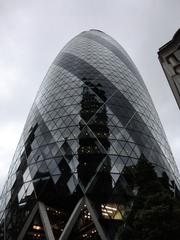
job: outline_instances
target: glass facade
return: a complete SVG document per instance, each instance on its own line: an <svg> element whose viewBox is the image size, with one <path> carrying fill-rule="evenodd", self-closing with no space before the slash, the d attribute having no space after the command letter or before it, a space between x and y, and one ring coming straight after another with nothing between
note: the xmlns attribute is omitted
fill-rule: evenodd
<svg viewBox="0 0 180 240"><path fill-rule="evenodd" d="M16 150L0 200L0 216L1 238L8 240L50 239L54 240L111 239L120 239L122 229L131 210L137 190L134 184L134 168L142 155L151 162L160 178L166 172L170 187L179 189L180 183L179 173L154 106L144 83L131 59L119 44L109 36L97 29L83 32L70 41L62 50L51 65L39 90L26 122L23 132Z"/></svg>

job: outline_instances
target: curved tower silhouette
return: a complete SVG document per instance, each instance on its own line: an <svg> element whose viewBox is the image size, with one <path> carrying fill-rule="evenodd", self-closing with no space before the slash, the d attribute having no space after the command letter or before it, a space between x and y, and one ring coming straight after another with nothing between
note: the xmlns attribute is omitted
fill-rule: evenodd
<svg viewBox="0 0 180 240"><path fill-rule="evenodd" d="M28 117L8 174L8 178L3 190L0 202L1 239L12 240L48 239L49 240L116 239L120 236L122 228L132 207L133 201L137 191L134 184L134 168L142 156L153 164L159 177L165 174L169 182L169 186L179 188L180 184L179 174L158 116L146 87L132 60L117 42L103 32L96 30L92 30L83 32L70 41L57 56L48 71L37 95Z"/></svg>

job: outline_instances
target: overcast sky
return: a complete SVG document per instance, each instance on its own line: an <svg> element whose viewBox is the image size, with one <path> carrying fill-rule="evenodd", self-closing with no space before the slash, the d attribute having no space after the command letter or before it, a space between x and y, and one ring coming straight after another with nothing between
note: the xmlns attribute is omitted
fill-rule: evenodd
<svg viewBox="0 0 180 240"><path fill-rule="evenodd" d="M8 169L14 153L29 111L41 82L55 56L70 39L82 31L94 28L102 30L117 40L126 50L138 68L146 84L158 112L163 125L175 159L180 170L180 113L157 57L157 52L159 48L171 39L173 35L180 26L180 18L179 16L180 4L179 0L94 0L32 0L28 1L20 0L0 0L0 190L7 176Z"/></svg>

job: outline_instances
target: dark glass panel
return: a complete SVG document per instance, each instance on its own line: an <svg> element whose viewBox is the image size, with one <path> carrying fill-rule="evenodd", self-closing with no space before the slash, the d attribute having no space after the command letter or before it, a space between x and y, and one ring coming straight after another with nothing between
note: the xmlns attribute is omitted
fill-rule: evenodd
<svg viewBox="0 0 180 240"><path fill-rule="evenodd" d="M95 226L92 220L90 213L86 207L86 205L84 205L84 206L81 210L80 216L79 216L77 221L74 226L72 231L68 239L69 240L81 240L88 239L97 240L101 240L101 239Z"/></svg>
<svg viewBox="0 0 180 240"><path fill-rule="evenodd" d="M39 213L38 215L37 213L33 220L24 238L22 239L27 240L47 240L44 229Z"/></svg>

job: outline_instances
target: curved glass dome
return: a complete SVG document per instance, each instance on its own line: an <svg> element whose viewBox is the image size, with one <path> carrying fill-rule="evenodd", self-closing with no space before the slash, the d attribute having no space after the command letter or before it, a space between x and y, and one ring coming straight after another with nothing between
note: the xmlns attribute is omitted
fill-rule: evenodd
<svg viewBox="0 0 180 240"><path fill-rule="evenodd" d="M142 156L152 163L159 177L165 172L170 183L174 182L179 189L179 174L161 124L147 89L133 62L121 46L109 36L97 29L83 32L70 41L62 50L51 65L39 90L26 122L24 129L12 162L0 202L2 235L6 240L19 239L58 239L62 240L67 239L79 240L84 239L116 239L132 205L132 197L135 193L132 183L134 180L133 169Z"/></svg>

